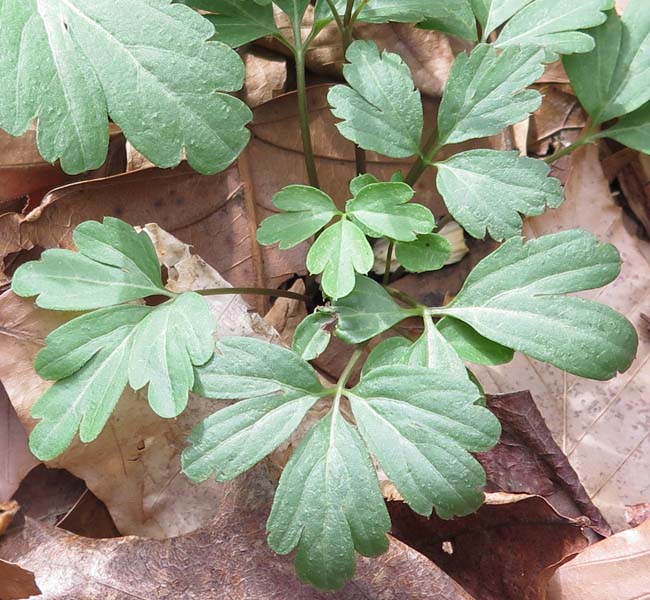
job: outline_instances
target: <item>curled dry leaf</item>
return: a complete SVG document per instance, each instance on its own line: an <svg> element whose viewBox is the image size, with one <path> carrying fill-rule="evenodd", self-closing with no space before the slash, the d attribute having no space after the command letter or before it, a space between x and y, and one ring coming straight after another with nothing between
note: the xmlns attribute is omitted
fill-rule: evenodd
<svg viewBox="0 0 650 600"><path fill-rule="evenodd" d="M19 600L33 596L41 595L41 591L36 584L34 574L22 568L18 565L0 559L0 600Z"/></svg>
<svg viewBox="0 0 650 600"><path fill-rule="evenodd" d="M107 426L96 442L86 445L76 441L68 451L47 466L66 469L85 481L89 489L105 503L121 532L158 537L166 537L194 530L207 522L217 509L220 501L228 492L230 484L221 485L213 481L197 487L180 473L180 455L192 426L215 410L215 402L194 397L181 417L166 421L153 413L141 393L127 391L123 395ZM33 368L34 358L49 332L67 318L65 314L37 309L33 303L7 292L0 297L0 377L23 424L29 429L35 425L29 416L31 406L49 385L38 377ZM148 226L162 262L168 267L168 286L175 291L229 286L224 279L200 258L190 254L189 247L155 226ZM211 309L217 317L219 335L252 336L278 342L278 335L237 296L213 296L208 299Z"/></svg>
<svg viewBox="0 0 650 600"><path fill-rule="evenodd" d="M636 326L640 339L637 357L631 368L608 382L599 382L579 378L517 354L513 362L503 367L477 367L474 371L489 393L506 392L516 389L529 389L561 449L566 453L593 501L616 530L626 527L624 505L647 501L647 490L650 485L650 473L647 468L650 446L647 411L647 399L650 387L650 333L641 315L648 312L650 288L644 242L633 236L625 226L622 209L615 203L598 158L598 150L594 145L583 148L574 154L566 188L566 200L562 207L528 221L525 228L526 237L534 237L573 227L582 227L593 232L604 242L612 242L619 250L623 260L621 276L609 286L582 295L611 306L623 314Z"/></svg>
<svg viewBox="0 0 650 600"><path fill-rule="evenodd" d="M549 582L546 594L546 600L641 600L648 597L650 586L650 521L646 521L642 526L622 532L588 548L578 556L558 569Z"/></svg>
<svg viewBox="0 0 650 600"><path fill-rule="evenodd" d="M24 531L0 541L0 555L33 570L46 600L77 600L81 598L111 600L137 597L149 600L203 600L209 598L227 598L235 600L324 600L335 598L342 600L400 600L408 589L408 600L473 600L457 583L423 556L394 539L389 552L378 559L359 559L356 577L342 590L334 595L317 591L301 583L295 576L291 557L277 557L268 548L265 541L265 521L270 507L272 488L262 465L229 485L209 526L189 535L161 541L132 537L113 540L89 540L29 521Z"/></svg>
<svg viewBox="0 0 650 600"><path fill-rule="evenodd" d="M416 515L402 502L390 502L389 507L393 523L393 535L430 558L478 600L542 600L544 585L556 565L581 551L588 545L588 541L581 531L581 522L560 515L541 497L525 495L497 495L491 504L486 504L475 514L447 521L433 517L429 519Z"/></svg>

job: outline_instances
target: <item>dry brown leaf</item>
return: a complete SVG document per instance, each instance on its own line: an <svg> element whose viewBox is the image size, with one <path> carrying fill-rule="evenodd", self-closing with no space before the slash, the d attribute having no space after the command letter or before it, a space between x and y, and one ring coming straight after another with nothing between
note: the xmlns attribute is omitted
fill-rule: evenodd
<svg viewBox="0 0 650 600"><path fill-rule="evenodd" d="M546 600L647 600L650 596L650 520L635 529L627 530L590 547L575 558L559 568L549 582Z"/></svg>
<svg viewBox="0 0 650 600"><path fill-rule="evenodd" d="M625 514L626 520L630 527L637 527L644 523L646 520L650 519L650 503L640 503L638 504L626 506Z"/></svg>
<svg viewBox="0 0 650 600"><path fill-rule="evenodd" d="M376 559L359 559L356 577L341 591L335 594L319 592L299 582L295 575L291 557L281 557L273 554L266 545L265 523L273 490L263 469L259 467L252 472L227 485L216 515L208 527L187 536L160 541L132 537L113 540L89 540L29 521L24 531L0 541L0 555L34 571L45 600L123 600L134 597L149 600L204 600L212 598L235 600L378 600L473 600L460 587L426 558L399 542L393 540L388 554Z"/></svg>
<svg viewBox="0 0 650 600"><path fill-rule="evenodd" d="M532 237L580 226L595 233L601 240L613 243L621 252L623 263L621 276L611 285L584 295L609 305L626 315L637 328L640 338L638 357L628 371L608 382L591 381L564 373L554 367L531 360L518 353L510 364L495 368L478 367L473 369L489 393L506 392L516 389L529 389L562 450L566 453L593 501L616 530L626 527L624 505L647 501L650 487L650 472L647 468L650 452L650 422L646 405L650 386L650 370L647 365L650 354L650 333L641 316L648 308L650 292L649 266L641 248L646 244L630 234L625 226L622 209L616 205L598 158L598 149L591 145L574 154L566 188L566 200L562 207L526 222L525 235Z"/></svg>
<svg viewBox="0 0 650 600"><path fill-rule="evenodd" d="M34 596L40 595L41 591L36 584L33 573L24 569L17 565L0 559L0 600L19 600Z"/></svg>
<svg viewBox="0 0 650 600"><path fill-rule="evenodd" d="M307 311L303 302L294 299L282 298L278 298L268 313L264 315L264 320L280 335L284 344L290 347L297 327L300 323L307 315ZM305 294L305 285L303 280L299 279L291 286L290 291L301 294Z"/></svg>
<svg viewBox="0 0 650 600"><path fill-rule="evenodd" d="M393 535L430 558L478 600L543 600L542 590L551 570L568 557L578 553L588 545L588 541L581 531L581 522L559 515L542 497L523 495L499 495L472 515L447 521L434 517L428 519L414 513L402 502L388 503L393 521Z"/></svg>
<svg viewBox="0 0 650 600"><path fill-rule="evenodd" d="M145 393L126 391L107 426L96 442L86 445L76 441L66 453L47 465L67 470L84 480L91 491L105 503L121 532L157 537L165 537L195 530L211 518L229 487L213 481L200 486L193 485L180 471L180 453L193 426L220 406L217 402L193 397L187 410L176 420L164 420L155 415L148 406ZM0 377L15 408L24 425L30 429L34 424L29 417L31 406L49 385L37 376L32 363L47 334L66 317L60 313L40 310L31 301L19 298L8 292L0 297ZM162 262L168 267L168 286L175 291L229 286L224 279L197 256L190 255L189 247L153 225L148 230L153 239ZM218 319L218 336L239 335L259 337L271 341L278 341L278 337L238 296L212 296L207 300Z"/></svg>
<svg viewBox="0 0 650 600"><path fill-rule="evenodd" d="M246 69L246 77L243 90L239 94L241 98L249 107L253 108L282 94L287 91L287 57L256 47L250 47L241 53Z"/></svg>
<svg viewBox="0 0 650 600"><path fill-rule="evenodd" d="M10 500L22 480L39 462L30 452L27 435L15 412L3 387L0 382L0 503Z"/></svg>
<svg viewBox="0 0 650 600"><path fill-rule="evenodd" d="M13 520L16 515L20 509L19 503L14 500L4 503L0 503L0 537L7 531Z"/></svg>

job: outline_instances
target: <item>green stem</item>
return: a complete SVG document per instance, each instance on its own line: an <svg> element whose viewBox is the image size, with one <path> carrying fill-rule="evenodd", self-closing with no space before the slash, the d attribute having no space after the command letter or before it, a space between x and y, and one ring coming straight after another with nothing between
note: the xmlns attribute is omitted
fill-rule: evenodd
<svg viewBox="0 0 650 600"><path fill-rule="evenodd" d="M393 240L390 240L387 250L385 271L383 277L383 284L384 286L388 285L390 281L391 267L395 243Z"/></svg>
<svg viewBox="0 0 650 600"><path fill-rule="evenodd" d="M395 288L385 287L386 291L392 296L397 299L413 307L413 308L422 309L427 308L419 302L414 298L408 294L400 290L394 289Z"/></svg>
<svg viewBox="0 0 650 600"><path fill-rule="evenodd" d="M547 164L551 164L563 157L568 155L583 146L592 142L597 136L597 125L592 124L586 129L584 134L574 142L568 146L543 159Z"/></svg>
<svg viewBox="0 0 650 600"><path fill-rule="evenodd" d="M299 293L283 290L260 288L250 288L243 287L239 288L216 288L197 290L194 292L200 295L205 296L234 295L254 295L286 298L306 302L310 299L305 295Z"/></svg>
<svg viewBox="0 0 650 600"><path fill-rule="evenodd" d="M315 161L310 127L309 110L307 99L306 79L305 56L306 47L302 40L301 23L297 20L293 25L295 51L296 75L298 102L300 120L301 134L306 168L310 185L317 188L320 188Z"/></svg>
<svg viewBox="0 0 650 600"><path fill-rule="evenodd" d="M334 0L326 0L328 4L340 31L343 31L344 25L342 20L335 5Z"/></svg>
<svg viewBox="0 0 650 600"><path fill-rule="evenodd" d="M341 399L347 384L353 373L355 367L365 352L365 344L364 346L356 348L353 354L346 365L337 383L333 407L333 412L338 412Z"/></svg>
<svg viewBox="0 0 650 600"><path fill-rule="evenodd" d="M439 140L437 129L430 136L421 151L420 156L407 175L404 182L413 187L433 161L438 153L445 144Z"/></svg>

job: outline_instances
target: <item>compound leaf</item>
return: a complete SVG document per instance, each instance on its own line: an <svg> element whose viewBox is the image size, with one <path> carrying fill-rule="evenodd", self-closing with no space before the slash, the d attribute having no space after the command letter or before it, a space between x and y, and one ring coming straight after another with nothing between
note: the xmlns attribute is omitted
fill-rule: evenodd
<svg viewBox="0 0 650 600"><path fill-rule="evenodd" d="M433 507L441 518L449 518L469 514L481 505L483 498L480 488L485 482L485 474L481 466L468 452L488 450L496 444L500 435L499 422L489 411L475 404L480 398L480 393L467 377L460 379L449 373L411 366L387 366L370 371L348 395L362 437L406 502L419 514L430 515Z"/></svg>
<svg viewBox="0 0 650 600"><path fill-rule="evenodd" d="M35 303L42 308L54 310L87 310L114 305L154 295L170 295L162 285L159 264L152 243L145 232L138 233L129 225L117 219L107 217L102 224L91 221L83 223L76 229L73 238L80 252L58 249L46 250L39 261L28 262L17 269L12 282L12 289L17 295L25 297L38 296Z"/></svg>
<svg viewBox="0 0 650 600"><path fill-rule="evenodd" d="M650 88L647 84L650 76L650 11L645 0L630 0L622 18L613 9L609 14L607 22L597 28L590 31L595 40L595 48L588 54L565 57L564 64L573 86L581 102L592 118L594 123L598 124L634 111L650 100Z"/></svg>
<svg viewBox="0 0 650 600"><path fill-rule="evenodd" d="M543 72L543 51L533 47L507 47L501 52L486 44L480 44L472 50L471 54L461 53L454 62L442 101L438 119L440 143L449 144L497 134L505 127L524 120L541 105L542 98L538 91L524 89L536 81Z"/></svg>
<svg viewBox="0 0 650 600"><path fill-rule="evenodd" d="M445 317L437 323L437 327L440 332L463 360L479 364L493 366L504 364L509 362L513 359L514 351L482 336L471 327L465 323L449 317Z"/></svg>
<svg viewBox="0 0 650 600"><path fill-rule="evenodd" d="M296 329L292 343L292 347L293 351L306 361L313 360L322 354L326 350L331 338L331 334L328 328L334 324L335 318L333 314L325 311L317 311L308 316L300 323Z"/></svg>
<svg viewBox="0 0 650 600"><path fill-rule="evenodd" d="M354 288L351 294L333 303L333 309L338 317L337 336L345 342L351 344L356 344L364 342L389 329L393 326L411 316L417 315L420 311L403 308L396 303L380 284L367 277L357 276Z"/></svg>
<svg viewBox="0 0 650 600"><path fill-rule="evenodd" d="M308 239L329 223L339 212L331 198L323 192L313 187L301 185L292 185L286 187L275 195L273 199L274 205L283 212L269 217L263 221L257 233L257 239L260 244L271 245L278 242L281 249L289 249Z"/></svg>
<svg viewBox="0 0 650 600"><path fill-rule="evenodd" d="M403 364L407 364L406 355L412 346L412 342L404 337L397 336L383 340L371 351L366 360L362 372L362 377L373 370L382 367Z"/></svg>
<svg viewBox="0 0 650 600"><path fill-rule="evenodd" d="M295 354L281 347L249 338L227 338L221 342L212 361L198 370L201 392L212 397L218 394L228 397L238 396L245 399L213 414L196 427L189 438L190 447L183 452L183 470L193 481L202 482L214 474L219 481L231 479L247 470L273 451L289 437L324 392L313 369ZM219 384L223 384L224 394L219 389Z"/></svg>
<svg viewBox="0 0 650 600"><path fill-rule="evenodd" d="M343 136L365 149L395 158L412 156L418 153L423 130L423 111L421 97L414 84L409 68L398 54L386 52L381 53L373 41L356 41L347 49L346 58L348 62L343 68L344 76L350 87L343 85L334 86L327 95L334 115L343 120L337 127Z"/></svg>
<svg viewBox="0 0 650 600"><path fill-rule="evenodd" d="M322 274L321 286L325 294L335 300L347 296L355 286L355 272L364 274L371 270L374 263L374 254L363 231L344 216L340 221L326 229L318 238L310 250L307 257L307 267L311 274Z"/></svg>
<svg viewBox="0 0 650 600"><path fill-rule="evenodd" d="M399 242L395 245L396 257L400 264L409 271L419 273L439 270L445 265L451 256L452 250L452 244L446 237L437 234L429 233L430 234L418 235L416 240L411 242Z"/></svg>
<svg viewBox="0 0 650 600"><path fill-rule="evenodd" d="M612 281L620 272L620 256L612 245L598 243L594 236L584 230L571 230L546 236L524 243L522 238L512 238L477 265L467 279L463 288L454 301L444 309L436 309L436 314L449 315L467 323L480 334L496 342L580 376L603 380L627 369L634 358L638 341L635 329L626 318L607 306L585 299L561 295L600 287Z"/></svg>
<svg viewBox="0 0 650 600"><path fill-rule="evenodd" d="M367 185L360 190L355 198L349 201L346 206L346 214L372 237L387 237L391 239L407 242L415 241L418 234L425 234L430 232L435 225L435 220L429 209L421 205L409 203L416 192L406 183L392 182L390 183L376 183Z"/></svg>
<svg viewBox="0 0 650 600"><path fill-rule="evenodd" d="M373 463L359 435L338 412L332 412L311 430L289 461L282 474L267 527L269 546L279 554L287 554L297 547L296 568L302 579L323 590L336 590L355 574L355 550L365 556L377 556L388 550L388 540L385 534L390 528L390 520L379 487Z"/></svg>
<svg viewBox="0 0 650 600"><path fill-rule="evenodd" d="M278 33L278 29L274 19L272 4L261 5L253 0L185 0L181 2L201 10L209 11L217 14L209 14L205 16L215 27L218 40L234 48L256 40L260 38Z"/></svg>
<svg viewBox="0 0 650 600"><path fill-rule="evenodd" d="M163 0L0 0L0 126L14 136L24 133L34 119L38 119L38 145L43 157L50 162L60 159L62 167L68 173L77 173L100 167L107 153L109 115L139 151L156 164L163 167L175 166L182 160L184 150L190 165L204 173L213 173L224 169L234 161L248 142L249 133L245 126L252 118L251 111L238 99L216 91L235 91L243 85L244 70L242 61L234 51L221 42L207 41L214 33L213 25L189 7Z"/></svg>
<svg viewBox="0 0 650 600"><path fill-rule="evenodd" d="M488 33L499 25L498 21L505 15L507 19L512 9L518 6L521 8L507 23L499 36L495 45L501 48L512 46L535 46L546 49L548 58L555 59L557 54L568 54L590 52L594 47L594 40L589 34L578 30L591 28L602 24L607 18L604 11L613 8L614 0L576 0L569 5L557 0L536 0L532 2L491 2L503 11L499 17L488 23Z"/></svg>
<svg viewBox="0 0 650 600"><path fill-rule="evenodd" d="M547 207L558 208L565 197L559 180L548 176L551 168L542 161L520 156L518 152L505 152L490 150L474 150L460 153L445 161L436 164L438 170L437 185L448 209L456 221L473 237L483 239L488 232L495 240L500 241L520 234L522 227L521 214L530 216L541 215Z"/></svg>
<svg viewBox="0 0 650 600"><path fill-rule="evenodd" d="M148 384L148 401L155 413L164 418L173 418L179 415L187 405L189 392L194 386L194 366L204 365L214 354L216 321L203 297L190 291L156 308L138 325L134 333L128 369L130 387L137 391Z"/></svg>

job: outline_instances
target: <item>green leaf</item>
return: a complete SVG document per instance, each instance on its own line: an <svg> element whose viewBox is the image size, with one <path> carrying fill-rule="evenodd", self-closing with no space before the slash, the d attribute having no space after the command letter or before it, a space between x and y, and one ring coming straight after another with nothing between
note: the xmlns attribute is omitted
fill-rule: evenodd
<svg viewBox="0 0 650 600"><path fill-rule="evenodd" d="M277 394L301 393L318 394L323 389L313 368L295 353L288 349L252 338L228 337L219 342L215 353L210 361L195 370L196 375L195 392L205 397L227 400L238 400Z"/></svg>
<svg viewBox="0 0 650 600"><path fill-rule="evenodd" d="M350 191L353 197L357 196L362 189L367 186L373 184L379 183L379 181L374 175L367 173L356 176L356 177L350 181Z"/></svg>
<svg viewBox="0 0 650 600"><path fill-rule="evenodd" d="M278 33L273 14L272 4L262 5L252 0L184 0L183 3L198 9L218 13L205 16L215 27L218 40L232 47L238 47L263 37Z"/></svg>
<svg viewBox="0 0 650 600"><path fill-rule="evenodd" d="M357 276L355 285L351 294L334 302L332 307L338 317L337 336L345 342L351 344L362 343L389 329L398 323L410 317L419 314L419 310L403 308L396 303L380 284L367 277Z"/></svg>
<svg viewBox="0 0 650 600"><path fill-rule="evenodd" d="M324 392L313 369L306 362L284 348L261 341L248 338L227 338L219 344L218 352L209 365L198 369L202 392L213 397L221 393L218 385L223 384L226 397L237 397L245 399L213 414L196 427L189 438L190 447L184 451L182 459L184 472L194 481L201 482L213 475L220 481L232 479L250 468L273 451L287 439Z"/></svg>
<svg viewBox="0 0 650 600"><path fill-rule="evenodd" d="M421 21L417 26L421 28L439 31L454 35L473 42L477 41L478 37L476 25L476 20L473 14L470 0L439 0L432 2L429 1L425 2L421 0L421 5L428 5L428 13L425 20Z"/></svg>
<svg viewBox="0 0 650 600"><path fill-rule="evenodd" d="M156 295L171 295L162 285L159 264L152 243L145 232L137 233L132 227L117 219L107 217L102 224L92 221L81 224L75 231L74 240L80 252L58 249L47 250L42 255L41 260L28 262L17 269L12 282L12 289L17 295L25 297L38 296L35 303L42 308L54 310L86 310L104 307Z"/></svg>
<svg viewBox="0 0 650 600"><path fill-rule="evenodd" d="M514 351L482 336L467 324L450 317L445 317L438 322L437 327L440 332L463 360L479 364L494 366L508 363L513 359Z"/></svg>
<svg viewBox="0 0 650 600"><path fill-rule="evenodd" d="M76 372L103 348L112 346L121 340L154 309L140 305L120 305L94 311L72 319L49 334L46 339L46 346L37 355L35 367L40 377L47 380L57 380L66 378Z"/></svg>
<svg viewBox="0 0 650 600"><path fill-rule="evenodd" d="M634 328L626 318L607 306L580 298L561 295L600 287L615 279L620 270L620 256L612 245L598 243L594 236L583 230L571 230L541 237L524 244L522 238L511 238L495 252L481 261L468 277L463 288L454 301L445 309L432 309L436 314L452 316L468 324L484 337L580 376L604 380L626 370L634 359L638 340Z"/></svg>
<svg viewBox="0 0 650 600"><path fill-rule="evenodd" d="M334 86L329 92L328 99L334 115L343 120L337 127L343 136L365 149L395 158L412 156L418 153L423 130L423 110L420 94L415 87L409 68L397 53L381 52L373 41L356 41L348 49L346 55L347 63L343 68L344 76L350 87L343 85Z"/></svg>
<svg viewBox="0 0 650 600"><path fill-rule="evenodd" d="M542 161L520 156L518 152L503 152L491 150L472 150L457 154L445 161L435 164L438 169L437 185L448 209L456 221L473 237L483 239L487 233L498 241L521 234L522 224L520 213L527 216L541 215L547 207L558 208L564 199L562 186L559 180L548 176L551 168Z"/></svg>
<svg viewBox="0 0 650 600"><path fill-rule="evenodd" d="M650 14L645 0L630 0L622 19L618 16L614 10L610 12L607 22L596 29L590 30L595 40L596 48L591 52L585 55L565 57L564 65L580 101L592 118L595 125L634 111L650 100L650 88L647 84L650 72Z"/></svg>
<svg viewBox="0 0 650 600"><path fill-rule="evenodd" d="M481 466L468 452L486 451L497 443L500 433L499 421L487 410L474 404L480 397L478 390L467 378L459 379L442 371L434 372L427 368L408 366L389 366L370 371L348 395L362 437L406 502L419 514L430 515L433 507L441 518L450 518L471 513L481 505L483 498L480 488L485 482L485 474Z"/></svg>
<svg viewBox="0 0 650 600"><path fill-rule="evenodd" d="M13 135L23 135L34 119L38 120L37 141L43 157L52 163L60 158L62 167L67 173L78 173L99 167L107 154L109 117L119 126L132 144L159 167L170 167L179 164L185 150L189 164L202 173L213 173L224 169L234 161L249 141L249 133L245 126L252 118L251 111L239 99L215 91L235 91L243 85L244 64L234 51L221 42L207 41L214 34L213 25L188 7L162 0L0 0L0 126Z"/></svg>
<svg viewBox="0 0 650 600"><path fill-rule="evenodd" d="M650 155L650 101L640 108L620 119L617 124L601 132L601 137L609 137L629 147Z"/></svg>
<svg viewBox="0 0 650 600"><path fill-rule="evenodd" d="M541 105L542 98L538 91L524 89L535 82L543 73L543 51L532 47L515 48L510 46L499 53L488 44L478 44L469 55L460 53L453 64L441 105L438 119L440 143L449 144L497 134L505 127L524 120Z"/></svg>
<svg viewBox="0 0 650 600"><path fill-rule="evenodd" d="M94 327L99 334L104 329L86 315L65 324L66 330L59 334L53 333L55 345L50 351L50 356L58 355L62 362L64 371L79 368L70 376L54 383L32 407L31 417L41 420L30 435L30 450L42 461L54 459L68 447L79 430L81 442L90 442L96 439L104 427L127 384L127 371L134 330L138 316L146 315L146 307L140 307L142 314L134 313L132 307L123 306L104 310L102 314L111 320L115 328L112 334L103 336L98 346L82 349L78 355L70 355L70 336L88 327ZM97 352L88 360L88 355L93 351Z"/></svg>
<svg viewBox="0 0 650 600"><path fill-rule="evenodd" d="M329 223L339 212L331 198L323 192L315 188L302 185L291 185L278 192L273 199L274 205L283 212L269 217L263 221L257 233L257 239L260 244L271 245L280 242L279 249L289 249L305 241L314 235Z"/></svg>
<svg viewBox="0 0 650 600"><path fill-rule="evenodd" d="M273 3L289 16L292 22L299 23L301 22L306 11L310 3L310 0L273 0Z"/></svg>
<svg viewBox="0 0 650 600"><path fill-rule="evenodd" d="M362 378L371 371L382 367L403 364L407 364L406 355L413 345L411 341L403 337L397 336L383 340L371 351L366 360L362 372Z"/></svg>
<svg viewBox="0 0 650 600"><path fill-rule="evenodd" d="M279 554L287 554L297 547L296 566L299 576L319 589L338 590L355 573L355 550L365 556L377 556L388 550L388 540L385 534L390 528L390 520L379 487L374 467L366 449L358 434L338 412L332 412L313 428L287 464L281 478L267 525L269 546Z"/></svg>
<svg viewBox="0 0 650 600"><path fill-rule="evenodd" d="M607 18L603 11L610 9L614 6L613 0L575 0L569 6L557 0L536 0L532 2L513 1L502 3L492 2L501 9L497 15L491 14L487 29L488 34L501 24L503 17L509 18L513 8L517 11L505 26L499 36L495 45L500 48L512 46L536 46L545 49L552 60L556 60L556 54L568 54L590 52L594 47L593 38L587 33L576 30L595 27L602 24Z"/></svg>
<svg viewBox="0 0 650 600"><path fill-rule="evenodd" d="M415 193L408 184L397 183L377 183L368 185L362 188L354 199L349 201L346 206L346 214L358 224L373 237L387 237L391 239L408 242L417 240L417 234L425 234L430 232L435 225L435 220L428 208L418 204L409 204Z"/></svg>
<svg viewBox="0 0 650 600"><path fill-rule="evenodd" d="M310 250L307 256L307 269L314 275L322 273L321 285L325 294L335 300L347 296L355 286L355 272L364 274L371 270L374 263L374 255L363 231L353 223L343 217L340 221L331 226L320 235Z"/></svg>
<svg viewBox="0 0 650 600"><path fill-rule="evenodd" d="M452 252L452 246L450 241L443 236L436 234L426 234L418 236L416 241L410 242L399 242L395 245L396 257L400 264L409 271L419 273L439 270L446 264L450 257Z"/></svg>
<svg viewBox="0 0 650 600"><path fill-rule="evenodd" d="M482 27L483 31L483 41L487 40L488 36L498 27L508 20L524 7L534 0L472 0L474 12Z"/></svg>
<svg viewBox="0 0 650 600"><path fill-rule="evenodd" d="M189 391L194 387L194 366L204 365L214 354L216 322L205 299L196 293L188 292L156 308L135 329L128 370L130 386L136 391L148 384L148 401L155 413L164 418L175 418L187 407Z"/></svg>
<svg viewBox="0 0 650 600"><path fill-rule="evenodd" d="M331 338L331 334L328 328L334 325L335 317L331 313L323 311L317 311L307 317L300 323L296 329L292 343L292 347L293 351L306 361L313 360L322 354L327 348Z"/></svg>

